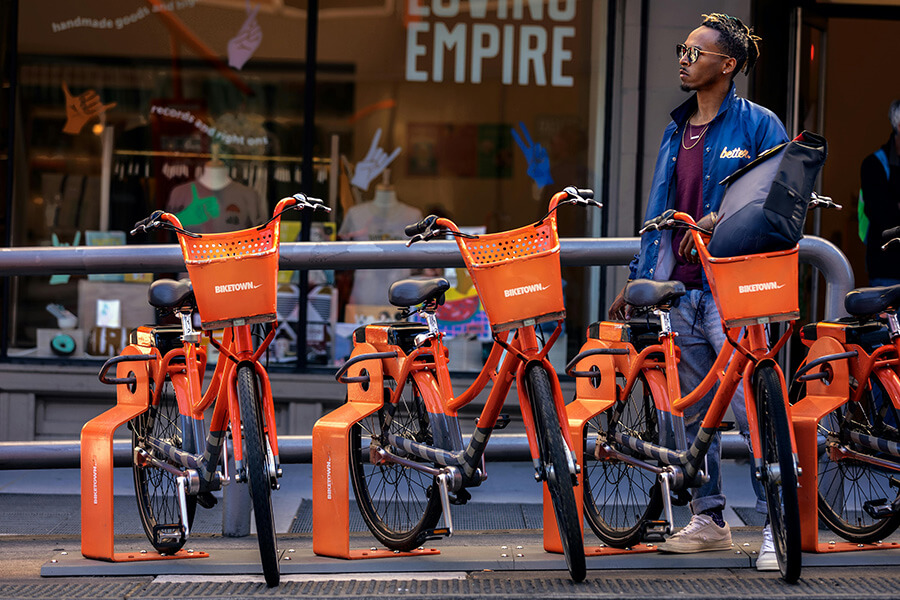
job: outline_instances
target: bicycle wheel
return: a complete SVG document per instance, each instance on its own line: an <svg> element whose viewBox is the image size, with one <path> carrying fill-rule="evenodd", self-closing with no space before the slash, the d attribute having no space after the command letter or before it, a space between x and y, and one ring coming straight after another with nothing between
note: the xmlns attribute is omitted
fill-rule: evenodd
<svg viewBox="0 0 900 600"><path fill-rule="evenodd" d="M427 462L388 444L386 434L390 433L424 444L434 444L429 418L418 386L413 378L409 376L397 404L390 404L391 391L396 387L394 380L386 378L384 391L385 403L381 409L353 426L350 437L350 473L355 497L363 519L374 536L385 546L393 550L408 551L420 546L437 524L441 514L440 494L433 476L411 468L390 462L379 463L375 455L376 449L381 448L415 462Z"/></svg>
<svg viewBox="0 0 900 600"><path fill-rule="evenodd" d="M897 414L888 394L875 376L871 376L859 403L848 403L822 418L819 424L819 438L826 440L818 455L818 508L820 517L831 530L850 542L859 543L872 543L883 539L895 531L900 524L900 514L874 516L865 510L866 504L878 505L891 504L898 498L898 490L891 486L891 477L899 475L898 470L891 470L856 458L846 457L837 458L839 448L844 448L882 460L890 460L891 456L881 454L852 441L852 436L860 434L898 443Z"/></svg>
<svg viewBox="0 0 900 600"><path fill-rule="evenodd" d="M575 582L584 581L586 570L583 536L578 514L572 475L569 469L569 460L571 456L564 440L554 402L549 377L543 366L536 364L529 367L526 373L529 397L535 417L535 426L540 452L542 465L546 474L546 480L570 576Z"/></svg>
<svg viewBox="0 0 900 600"><path fill-rule="evenodd" d="M182 521L176 477L166 470L146 464L141 464L133 460L133 474L138 510L143 528L152 545L159 553L175 553L186 543ZM136 450L163 461L167 460L166 454L155 449L150 440L160 440L180 449L184 448L185 439L174 389L170 380L166 376L158 403L150 406L148 410L131 421L133 458ZM186 499L187 508L188 530L192 527L197 503L196 496L188 495Z"/></svg>
<svg viewBox="0 0 900 600"><path fill-rule="evenodd" d="M793 583L799 579L801 567L800 526L797 481L788 420L780 377L772 365L764 365L754 373L754 386L761 440L760 448L764 466L762 481L766 497L769 517L778 564L784 581Z"/></svg>
<svg viewBox="0 0 900 600"><path fill-rule="evenodd" d="M243 440L243 460L245 473L249 486L264 577L269 587L278 585L280 578L278 555L271 499L271 472L261 404L257 389L256 372L250 364L239 365L236 372L238 400L241 416Z"/></svg>
<svg viewBox="0 0 900 600"><path fill-rule="evenodd" d="M588 523L599 538L608 545L620 548L630 547L640 542L643 534L643 525L646 521L658 519L662 511L662 493L655 474L616 459L597 460L592 442L602 434L610 445L619 452L633 454L631 450L613 441L613 435L619 431L653 444L659 444L660 439L657 414L650 386L642 372L628 397L622 399L605 412L586 422L584 433L584 509ZM624 376L618 375L619 382L624 383Z"/></svg>

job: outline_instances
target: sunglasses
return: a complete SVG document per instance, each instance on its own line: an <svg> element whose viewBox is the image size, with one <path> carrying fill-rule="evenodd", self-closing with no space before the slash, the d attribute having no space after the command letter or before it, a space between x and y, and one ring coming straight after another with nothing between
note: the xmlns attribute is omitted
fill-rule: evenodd
<svg viewBox="0 0 900 600"><path fill-rule="evenodd" d="M708 54L725 57L726 58L733 58L728 55L710 51L703 50L696 46L689 47L684 44L678 44L676 47L676 56L679 62L687 55L688 64L693 64L698 60L701 54Z"/></svg>

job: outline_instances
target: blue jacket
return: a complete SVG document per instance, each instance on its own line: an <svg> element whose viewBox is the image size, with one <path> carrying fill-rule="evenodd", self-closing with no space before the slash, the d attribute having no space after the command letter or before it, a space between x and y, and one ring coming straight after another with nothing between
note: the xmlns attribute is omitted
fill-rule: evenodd
<svg viewBox="0 0 900 600"><path fill-rule="evenodd" d="M733 83L731 88L706 132L704 140L703 175L703 215L719 209L726 187L719 184L724 178L753 160L763 151L789 140L783 125L776 115L767 109L748 100L738 97ZM675 168L683 130L689 117L697 110L697 100L696 93L670 113L672 120L665 129L655 168L646 212L645 221L658 216L675 205ZM630 264L631 278L668 279L674 265L674 253L671 242L671 230L663 231L649 231L642 236L640 253Z"/></svg>

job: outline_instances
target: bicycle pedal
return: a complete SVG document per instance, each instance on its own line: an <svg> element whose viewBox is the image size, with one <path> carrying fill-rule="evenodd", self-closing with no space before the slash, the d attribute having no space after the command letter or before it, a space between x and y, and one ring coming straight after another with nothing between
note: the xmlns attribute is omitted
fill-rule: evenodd
<svg viewBox="0 0 900 600"><path fill-rule="evenodd" d="M888 503L886 499L881 499L866 501L863 506L865 512L874 519L882 519L894 516L895 512L894 507Z"/></svg>
<svg viewBox="0 0 900 600"><path fill-rule="evenodd" d="M197 503L199 504L204 508L209 509L214 507L217 503L217 498L210 492L202 492L197 494Z"/></svg>
<svg viewBox="0 0 900 600"><path fill-rule="evenodd" d="M464 488L453 494L449 494L449 500L450 504L457 505L465 505L471 498L471 494Z"/></svg>
<svg viewBox="0 0 900 600"><path fill-rule="evenodd" d="M426 532L426 537L424 541L435 541L451 535L450 529L446 528L435 528Z"/></svg>
<svg viewBox="0 0 900 600"><path fill-rule="evenodd" d="M717 426L717 431L722 432L730 431L734 429L735 423L734 421L721 421L718 427Z"/></svg>
<svg viewBox="0 0 900 600"><path fill-rule="evenodd" d="M177 550L182 546L185 540L185 529L179 524L167 524L163 525L157 525L153 527L153 541L156 548Z"/></svg>
<svg viewBox="0 0 900 600"><path fill-rule="evenodd" d="M643 541L660 542L665 542L665 535L671 531L671 528L669 522L664 520L648 520L643 522L642 527L642 534L641 538Z"/></svg>

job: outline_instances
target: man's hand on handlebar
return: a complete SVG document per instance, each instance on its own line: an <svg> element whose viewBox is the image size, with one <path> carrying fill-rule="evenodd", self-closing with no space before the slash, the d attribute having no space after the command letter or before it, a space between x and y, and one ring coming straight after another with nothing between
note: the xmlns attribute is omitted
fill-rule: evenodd
<svg viewBox="0 0 900 600"><path fill-rule="evenodd" d="M693 236L688 232L683 237L679 246L679 254L686 260L691 263L700 263L700 258L694 242ZM711 232L714 228L717 217L716 213L711 212L700 219L696 224L698 228Z"/></svg>

